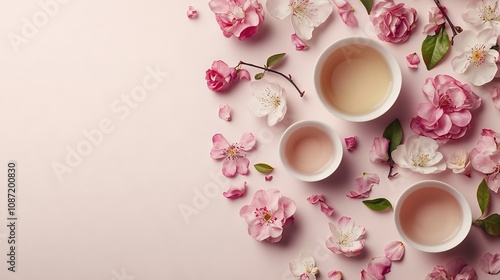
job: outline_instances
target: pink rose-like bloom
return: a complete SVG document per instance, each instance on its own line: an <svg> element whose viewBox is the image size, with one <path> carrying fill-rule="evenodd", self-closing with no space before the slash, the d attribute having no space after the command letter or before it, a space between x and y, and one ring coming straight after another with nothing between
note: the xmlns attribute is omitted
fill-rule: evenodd
<svg viewBox="0 0 500 280"><path fill-rule="evenodd" d="M239 197L243 196L246 192L246 187L247 183L246 181L242 183L242 184L234 186L231 186L227 191L223 192L223 196L229 199L239 198Z"/></svg>
<svg viewBox="0 0 500 280"><path fill-rule="evenodd" d="M403 257L405 252L405 248L403 243L400 241L392 241L387 244L386 245L384 249L385 256L391 261L400 261Z"/></svg>
<svg viewBox="0 0 500 280"><path fill-rule="evenodd" d="M307 44L301 39L295 34L297 33L293 33L291 36L291 40L292 44L294 44L297 51L307 50L309 48Z"/></svg>
<svg viewBox="0 0 500 280"><path fill-rule="evenodd" d="M429 22L424 27L424 34L431 36L435 35L441 26L445 23L445 19L441 11L438 7L432 7L430 11L429 12Z"/></svg>
<svg viewBox="0 0 500 280"><path fill-rule="evenodd" d="M356 189L358 191L351 191L345 196L352 198L365 198L369 197L372 187L380 182L379 176L375 173L372 173L364 172L362 176L355 179Z"/></svg>
<svg viewBox="0 0 500 280"><path fill-rule="evenodd" d="M353 13L354 12L354 8L345 0L333 0L338 9L338 12L341 18L344 22L346 25L354 27L358 25L357 19L356 18Z"/></svg>
<svg viewBox="0 0 500 280"><path fill-rule="evenodd" d="M263 241L265 240L274 243L281 240L283 231L283 227L293 221L293 215L296 210L295 202L289 198L281 195L279 191L275 189L271 189L267 190L260 190L255 193L250 204L242 207L240 211L240 216L245 219L248 225L248 232L251 237L259 241Z"/></svg>
<svg viewBox="0 0 500 280"><path fill-rule="evenodd" d="M473 268L467 265L467 264L463 259L459 258L454 258L447 262L444 266L440 265L435 266L432 272L426 276L425 280L441 280L445 279L456 280L478 280L478 276Z"/></svg>
<svg viewBox="0 0 500 280"><path fill-rule="evenodd" d="M357 141L355 136L351 136L353 137L347 137L344 139L346 146L347 150L350 151L357 147Z"/></svg>
<svg viewBox="0 0 500 280"><path fill-rule="evenodd" d="M311 203L311 204L315 204L319 203L320 205L321 210L325 215L330 216L333 214L334 210L334 208L327 204L322 194L314 194L307 198L307 201Z"/></svg>
<svg viewBox="0 0 500 280"><path fill-rule="evenodd" d="M190 19L192 19L196 17L198 13L196 9L192 6L188 6L187 17Z"/></svg>
<svg viewBox="0 0 500 280"><path fill-rule="evenodd" d="M237 76L237 72L235 68L230 67L224 62L220 60L217 60L212 63L211 69L206 70L206 77L207 85L209 89L216 92L225 89L231 82L235 80Z"/></svg>
<svg viewBox="0 0 500 280"><path fill-rule="evenodd" d="M236 37L240 40L243 40L252 36L258 31L258 27L264 21L264 10L262 5L256 0L211 0L209 3L210 10L215 13L217 22L223 32L223 35L228 38L234 35Z"/></svg>
<svg viewBox="0 0 500 280"><path fill-rule="evenodd" d="M248 167L250 162L246 157L246 152L250 151L254 146L256 142L254 135L251 133L246 133L242 135L239 143L229 144L225 138L220 134L215 134L212 138L213 146L210 153L212 159L223 159L222 173L227 177L234 177L238 173L244 175L248 174Z"/></svg>
<svg viewBox="0 0 500 280"><path fill-rule="evenodd" d="M476 170L486 175L486 181L489 187L493 192L498 193L500 189L500 134L490 129L483 129L481 136L476 145L469 155L472 167Z"/></svg>
<svg viewBox="0 0 500 280"><path fill-rule="evenodd" d="M463 137L469 128L472 117L471 111L477 109L481 104L481 100L471 89L469 85L460 83L459 81L448 75L438 75L433 78L427 78L422 90L429 102L419 104L417 108L417 116L412 119L410 126L413 131L417 134L429 137L435 140L439 143L445 143L450 140L454 140Z"/></svg>
<svg viewBox="0 0 500 280"><path fill-rule="evenodd" d="M372 146L369 152L369 157L371 161L376 162L387 162L389 158L389 153L388 155L389 147L389 140L383 137L375 137L373 141Z"/></svg>
<svg viewBox="0 0 500 280"><path fill-rule="evenodd" d="M337 270L333 270L329 272L328 273L327 277L328 275L329 280L342 280L342 272Z"/></svg>
<svg viewBox="0 0 500 280"><path fill-rule="evenodd" d="M415 69L418 68L418 64L420 63L420 59L417 53L414 52L406 56L407 64L408 67L411 68Z"/></svg>
<svg viewBox="0 0 500 280"><path fill-rule="evenodd" d="M370 14L370 19L380 40L386 41L392 43L403 43L407 41L416 26L417 16L417 11L413 8L406 8L404 3L395 4L393 0L382 0L374 6Z"/></svg>
<svg viewBox="0 0 500 280"><path fill-rule="evenodd" d="M490 88L491 97L495 108L500 111L500 87L494 87Z"/></svg>
<svg viewBox="0 0 500 280"><path fill-rule="evenodd" d="M485 253L480 259L479 267L486 273L493 275L499 274L500 272L500 254L497 253L493 254L489 253Z"/></svg>
<svg viewBox="0 0 500 280"><path fill-rule="evenodd" d="M365 233L365 228L362 226L355 226L354 222L351 218L346 216L342 216L337 223L338 224L329 223L330 228L332 235L326 241L326 245L329 250L336 254L342 254L347 257L354 257L360 255L365 245L365 239L363 238Z"/></svg>

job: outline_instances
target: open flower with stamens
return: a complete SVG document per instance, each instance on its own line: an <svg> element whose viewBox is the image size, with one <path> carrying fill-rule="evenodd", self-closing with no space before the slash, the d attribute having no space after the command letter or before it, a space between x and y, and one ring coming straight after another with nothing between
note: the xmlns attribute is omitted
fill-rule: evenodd
<svg viewBox="0 0 500 280"><path fill-rule="evenodd" d="M269 126L275 125L283 119L287 111L286 96L285 91L277 82L270 82L264 79L263 80L255 81L251 83L253 97L250 102L249 109L252 113L259 117L267 116L268 117L267 121Z"/></svg>
<svg viewBox="0 0 500 280"><path fill-rule="evenodd" d="M319 272L319 270L316 266L314 258L310 253L306 252L302 252L298 259L294 260L289 263L290 270L294 276L301 280L315 280L316 276Z"/></svg>
<svg viewBox="0 0 500 280"><path fill-rule="evenodd" d="M248 232L250 236L259 241L263 241L265 240L274 243L281 240L284 226L285 226L293 222L293 215L296 210L295 202L289 198L281 195L279 191L275 189L271 189L267 190L260 190L255 193L250 204L242 207L240 211L240 216L244 218L248 225Z"/></svg>
<svg viewBox="0 0 500 280"><path fill-rule="evenodd" d="M428 137L412 135L407 139L406 143L398 146L392 153L392 158L397 165L402 168L408 168L415 172L423 174L429 174L443 172L446 168L446 163L442 154L438 150L439 145L436 141Z"/></svg>
<svg viewBox="0 0 500 280"><path fill-rule="evenodd" d="M464 31L456 36L454 40L454 49L461 53L452 59L452 67L455 72L463 74L469 82L477 86L483 85L493 80L498 69L497 62L500 52L491 48L496 45L498 35L495 29L490 28L482 31L476 35L473 31L469 30Z"/></svg>
<svg viewBox="0 0 500 280"><path fill-rule="evenodd" d="M239 143L229 144L222 134L215 134L212 138L213 146L211 150L210 154L213 159L223 159L222 173L227 177L234 177L238 173L244 175L248 174L248 167L250 162L246 157L246 153L253 148L256 142L254 135L251 133L246 133L242 135Z"/></svg>
<svg viewBox="0 0 500 280"><path fill-rule="evenodd" d="M361 254L362 250L365 245L365 241L363 237L365 233L365 228L362 226L355 226L353 221L350 217L344 216L339 219L338 224L329 223L330 228L332 235L327 239L326 244L327 248L336 254L342 254L348 257L353 257Z"/></svg>
<svg viewBox="0 0 500 280"><path fill-rule="evenodd" d="M313 30L324 22L329 17L333 10L330 0L267 0L266 5L268 11L272 16L281 20L291 15L291 22L297 36L303 40L310 40L312 37Z"/></svg>
<svg viewBox="0 0 500 280"><path fill-rule="evenodd" d="M467 5L467 9L465 13L462 14L462 17L465 22L475 25L481 25L485 24L498 30L500 27L500 5L498 0L470 0Z"/></svg>

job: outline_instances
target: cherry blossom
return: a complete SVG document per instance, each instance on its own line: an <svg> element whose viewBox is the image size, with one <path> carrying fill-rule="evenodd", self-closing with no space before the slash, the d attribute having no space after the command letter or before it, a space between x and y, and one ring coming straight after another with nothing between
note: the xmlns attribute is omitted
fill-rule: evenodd
<svg viewBox="0 0 500 280"><path fill-rule="evenodd" d="M415 172L423 174L429 174L443 172L446 168L446 163L441 152L438 151L439 144L434 140L428 137L412 135L407 139L406 143L398 146L392 153L392 158L397 165L402 168L408 168Z"/></svg>
<svg viewBox="0 0 500 280"><path fill-rule="evenodd" d="M229 144L222 134L215 134L212 138L213 145L210 154L213 159L223 159L222 173L227 177L234 177L238 173L244 175L248 174L249 169L248 168L250 162L246 157L246 153L252 149L256 142L254 135L251 133L244 133L241 138L239 143Z"/></svg>
<svg viewBox="0 0 500 280"><path fill-rule="evenodd" d="M367 271L368 274L375 277L375 279L384 279L386 274L390 272L391 264L392 266L391 260L390 260L385 256L379 256L377 257L373 257L368 264Z"/></svg>
<svg viewBox="0 0 500 280"><path fill-rule="evenodd" d="M319 273L319 269L315 266L315 261L313 257L310 253L306 252L302 252L299 256L299 258L290 262L289 264L290 270L294 276L301 280L315 280L317 276L315 275Z"/></svg>
<svg viewBox="0 0 500 280"><path fill-rule="evenodd" d="M446 159L447 168L452 170L454 174L463 174L467 176L470 176L470 167L469 154L466 150L462 149L458 149L460 150L453 151Z"/></svg>
<svg viewBox="0 0 500 280"><path fill-rule="evenodd" d="M498 253L493 254L489 253L485 253L480 259L479 267L486 273L488 274L495 275L500 273L500 254Z"/></svg>
<svg viewBox="0 0 500 280"><path fill-rule="evenodd" d="M309 48L307 44L302 40L294 33L291 36L291 40L292 44L294 44L297 51L307 50Z"/></svg>
<svg viewBox="0 0 500 280"><path fill-rule="evenodd" d="M293 215L296 210L295 202L289 198L281 195L279 191L275 189L270 189L268 190L260 190L255 193L251 202L249 205L244 205L240 210L240 216L245 219L245 220L248 225L248 232L251 237L259 241L268 241L272 243L278 242L282 239L283 227L293 222Z"/></svg>
<svg viewBox="0 0 500 280"><path fill-rule="evenodd" d="M466 22L477 26L485 24L489 27L497 28L497 31L500 27L500 5L498 0L471 0L467 3L466 12L462 14L462 19Z"/></svg>
<svg viewBox="0 0 500 280"><path fill-rule="evenodd" d="M336 270L332 270L328 273L327 277L328 275L329 280L342 280L342 278L343 276L341 271Z"/></svg>
<svg viewBox="0 0 500 280"><path fill-rule="evenodd" d="M476 145L469 155L470 157L472 167L476 170L486 175L486 181L489 187L493 192L498 193L500 189L500 134L490 129L483 129L481 136Z"/></svg>
<svg viewBox="0 0 500 280"><path fill-rule="evenodd" d="M232 117L231 116L231 110L228 104L222 104L219 106L218 117L226 121L231 121Z"/></svg>
<svg viewBox="0 0 500 280"><path fill-rule="evenodd" d="M431 36L435 35L441 26L445 23L445 19L443 14L439 8L437 7L432 7L430 11L429 12L429 19L428 23L424 27L424 31L423 33L429 36Z"/></svg>
<svg viewBox="0 0 500 280"><path fill-rule="evenodd" d="M383 137L375 137L372 143L372 144L371 148L369 152L369 157L371 161L376 162L387 162L389 158L388 149L389 151L389 140Z"/></svg>
<svg viewBox="0 0 500 280"><path fill-rule="evenodd" d="M324 22L329 17L333 10L330 0L267 0L266 6L269 13L274 17L281 20L291 15L291 21L295 32L298 37L303 40L310 40L312 37L313 30Z"/></svg>
<svg viewBox="0 0 500 280"><path fill-rule="evenodd" d="M240 184L235 186L231 186L227 191L223 192L223 196L230 199L238 198L242 196L246 193L246 188L247 182L244 182Z"/></svg>
<svg viewBox="0 0 500 280"><path fill-rule="evenodd" d="M321 210L325 215L330 216L333 214L334 210L331 206L327 204L322 194L314 194L307 198L307 201L311 203L311 204L315 204L319 203L321 208Z"/></svg>
<svg viewBox="0 0 500 280"><path fill-rule="evenodd" d="M267 122L269 126L272 126L283 120L287 110L286 95L285 91L277 82L270 82L264 79L262 80L251 82L253 97L250 102L249 109L252 113L259 117L267 116Z"/></svg>
<svg viewBox="0 0 500 280"><path fill-rule="evenodd" d="M354 13L354 9L351 5L350 3L345 0L333 0L334 4L338 7L338 12L341 18L346 25L354 27L358 25L357 19L356 18L353 13Z"/></svg>
<svg viewBox="0 0 500 280"><path fill-rule="evenodd" d="M264 21L264 10L262 5L256 0L211 0L209 3L210 10L215 13L217 23L223 32L223 35L228 38L234 35L236 37L240 40L243 40L252 36L258 31L259 25Z"/></svg>
<svg viewBox="0 0 500 280"><path fill-rule="evenodd" d="M361 226L355 226L354 222L351 218L346 216L342 216L336 224L332 223L329 223L330 228L332 235L327 239L326 244L327 248L336 254L342 254L347 257L353 257L361 254L362 250L365 245L365 241L363 237L365 233L365 228Z"/></svg>
<svg viewBox="0 0 500 280"><path fill-rule="evenodd" d="M377 174L373 173L364 172L363 175L355 179L356 189L356 191L350 191L347 195L347 197L354 198L365 198L369 197L372 187L380 182L379 176Z"/></svg>

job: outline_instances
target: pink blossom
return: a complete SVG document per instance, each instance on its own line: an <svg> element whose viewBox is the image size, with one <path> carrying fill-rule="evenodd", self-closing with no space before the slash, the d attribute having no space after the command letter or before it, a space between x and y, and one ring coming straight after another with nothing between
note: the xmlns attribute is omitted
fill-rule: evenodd
<svg viewBox="0 0 500 280"><path fill-rule="evenodd" d="M212 138L213 146L210 153L212 159L223 159L222 173L227 177L234 177L238 173L244 175L248 174L249 169L248 168L250 162L246 157L246 152L250 151L254 146L256 142L254 135L251 133L244 133L241 138L239 143L232 144L230 145L224 137L220 134L215 134Z"/></svg>
<svg viewBox="0 0 500 280"><path fill-rule="evenodd" d="M420 59L417 53L414 52L406 56L407 64L408 67L411 68L415 69L418 68L418 64L420 63Z"/></svg>
<svg viewBox="0 0 500 280"><path fill-rule="evenodd" d="M219 118L220 118L226 121L231 121L231 111L230 107L226 104L221 104L219 107L219 113L218 111Z"/></svg>
<svg viewBox="0 0 500 280"><path fill-rule="evenodd" d="M496 253L495 254L487 253L486 253L480 258L479 262L480 261L479 265L482 270L486 273L488 274L495 275L500 273L500 254Z"/></svg>
<svg viewBox="0 0 500 280"><path fill-rule="evenodd" d="M368 264L367 273L373 276L377 279L384 279L386 274L390 272L391 264L391 260L390 260L385 256L380 256L376 257L373 257Z"/></svg>
<svg viewBox="0 0 500 280"><path fill-rule="evenodd" d="M297 33L293 33L291 36L291 40L292 44L294 44L297 51L307 50L309 48L307 44L301 39L295 34Z"/></svg>
<svg viewBox="0 0 500 280"><path fill-rule="evenodd" d="M246 192L246 187L247 183L246 181L236 186L231 186L227 191L223 192L223 196L229 199L239 198L239 197L243 196Z"/></svg>
<svg viewBox="0 0 500 280"><path fill-rule="evenodd" d="M393 0L382 0L373 7L370 15L370 19L380 40L386 41L392 43L403 43L407 41L416 26L417 16L417 11L413 8L406 8L404 3L395 4Z"/></svg>
<svg viewBox="0 0 500 280"><path fill-rule="evenodd" d="M224 62L220 60L217 60L212 63L211 69L206 70L206 75L205 80L206 78L208 88L213 91L217 92L227 88L230 83L235 80L237 76L237 72L234 68L230 67Z"/></svg>
<svg viewBox="0 0 500 280"><path fill-rule="evenodd" d="M344 139L346 146L347 150L350 151L357 147L357 141L355 136L351 136L353 137L347 137Z"/></svg>
<svg viewBox="0 0 500 280"><path fill-rule="evenodd" d="M337 270L332 270L328 273L327 277L328 275L329 280L342 280L342 272Z"/></svg>
<svg viewBox="0 0 500 280"><path fill-rule="evenodd" d="M372 146L369 152L369 157L371 161L376 162L387 162L389 158L388 149L389 151L389 140L383 137L375 137L373 141Z"/></svg>
<svg viewBox="0 0 500 280"><path fill-rule="evenodd" d="M267 175L269 176L265 176L265 181L272 181L273 177L272 175Z"/></svg>
<svg viewBox="0 0 500 280"><path fill-rule="evenodd" d="M347 197L354 198L364 198L369 197L372 187L380 182L379 176L377 174L373 173L364 172L362 176L355 179L355 182L357 191L350 191L347 195Z"/></svg>
<svg viewBox="0 0 500 280"><path fill-rule="evenodd" d="M224 36L228 38L234 35L236 37L240 40L243 40L252 36L258 31L259 25L264 21L264 10L262 5L256 0L211 0L209 3L210 10L215 13L217 23L219 24Z"/></svg>
<svg viewBox="0 0 500 280"><path fill-rule="evenodd" d="M320 205L321 210L325 215L330 216L333 214L334 210L331 206L327 204L322 194L314 194L307 198L307 201L311 203L311 204L315 204L319 203Z"/></svg>
<svg viewBox="0 0 500 280"><path fill-rule="evenodd" d="M338 9L338 12L340 16L346 25L354 27L358 25L357 19L356 18L353 13L354 12L354 8L345 0L333 0Z"/></svg>
<svg viewBox="0 0 500 280"><path fill-rule="evenodd" d="M284 226L293 220L293 215L296 210L295 202L289 198L281 195L279 191L275 189L270 189L268 190L260 190L255 193L250 204L242 207L240 211L240 216L245 219L245 220L248 225L248 232L251 237L259 241L265 240L274 243L281 240Z"/></svg>
<svg viewBox="0 0 500 280"><path fill-rule="evenodd" d="M425 280L441 280L445 279L456 280L478 280L478 277L473 267L468 266L464 260L460 258L455 258L448 261L444 266L440 265L435 266L432 272L426 276Z"/></svg>
<svg viewBox="0 0 500 280"><path fill-rule="evenodd" d="M351 218L346 216L342 216L336 224L330 223L329 224L332 235L327 239L326 244L327 248L336 254L342 254L348 257L353 257L359 255L362 251L365 245L365 240L363 237L365 233L365 228L361 226L355 226L354 222Z"/></svg>
<svg viewBox="0 0 500 280"><path fill-rule="evenodd" d="M490 88L491 97L495 108L500 111L500 87L494 87Z"/></svg>
<svg viewBox="0 0 500 280"><path fill-rule="evenodd" d="M386 245L384 249L385 256L391 261L400 261L403 257L405 252L405 248L404 244L400 241L392 241L387 244Z"/></svg>
<svg viewBox="0 0 500 280"><path fill-rule="evenodd" d="M486 175L486 180L490 189L496 193L498 193L500 189L500 134L490 129L483 129L481 136L476 145L469 155L472 167L476 170Z"/></svg>
<svg viewBox="0 0 500 280"><path fill-rule="evenodd" d="M188 6L187 17L190 19L192 19L196 17L198 13L196 9L192 6Z"/></svg>
<svg viewBox="0 0 500 280"><path fill-rule="evenodd" d="M459 150L453 151L452 153L447 156L446 160L447 168L452 170L454 174L463 174L469 177L470 177L470 167L471 167L468 153L465 149L461 149Z"/></svg>
<svg viewBox="0 0 500 280"><path fill-rule="evenodd" d="M429 36L435 35L441 26L445 23L445 19L441 11L438 7L432 7L430 11L429 12L429 19L428 23L424 26L424 31L423 33Z"/></svg>
<svg viewBox="0 0 500 280"><path fill-rule="evenodd" d="M463 84L449 75L437 75L435 78L427 78L422 90L429 102L419 104L417 108L417 116L412 119L410 126L415 133L432 138L439 143L445 143L450 140L454 140L463 137L469 128L472 117L471 111L477 109L481 104L481 100L471 89L467 84Z"/></svg>

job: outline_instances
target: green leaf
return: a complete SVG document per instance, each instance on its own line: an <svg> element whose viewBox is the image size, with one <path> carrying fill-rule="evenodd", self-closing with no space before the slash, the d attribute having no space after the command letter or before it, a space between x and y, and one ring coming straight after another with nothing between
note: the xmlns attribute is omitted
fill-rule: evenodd
<svg viewBox="0 0 500 280"><path fill-rule="evenodd" d="M270 68L278 63L283 59L286 54L287 53L280 53L270 56L267 60L266 65L269 69Z"/></svg>
<svg viewBox="0 0 500 280"><path fill-rule="evenodd" d="M386 128L383 133L383 137L389 140L390 141L389 146L389 158L392 158L391 155L394 150L401 144L403 136L403 130L400 123L398 119L395 119L394 121L389 124Z"/></svg>
<svg viewBox="0 0 500 280"><path fill-rule="evenodd" d="M495 213L483 219L478 219L476 222L483 230L485 232L489 235L496 237L500 237L500 215Z"/></svg>
<svg viewBox="0 0 500 280"><path fill-rule="evenodd" d="M387 199L383 198L375 198L377 199L370 200L366 200L362 201L366 206L372 210L377 211L382 211L388 209L392 209L392 204Z"/></svg>
<svg viewBox="0 0 500 280"><path fill-rule="evenodd" d="M443 24L435 35L427 36L424 40L421 48L423 59L425 63L428 70L430 70L436 66L446 55L450 47L450 40L448 35L445 29L445 25Z"/></svg>
<svg viewBox="0 0 500 280"><path fill-rule="evenodd" d="M259 80L263 78L264 74L264 72L259 73L255 74L254 78L256 79L254 80Z"/></svg>
<svg viewBox="0 0 500 280"><path fill-rule="evenodd" d="M481 214L484 215L488 207L490 199L490 195L488 186L485 179L483 179L478 187L477 192L477 199L479 206L481 210Z"/></svg>
<svg viewBox="0 0 500 280"><path fill-rule="evenodd" d="M267 164L263 163L258 163L254 165L255 168L258 172L266 174L269 173L271 173L274 169L273 167Z"/></svg>
<svg viewBox="0 0 500 280"><path fill-rule="evenodd" d="M370 14L372 9L372 0L360 0L366 9L368 14Z"/></svg>

